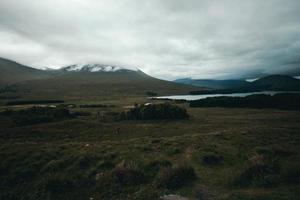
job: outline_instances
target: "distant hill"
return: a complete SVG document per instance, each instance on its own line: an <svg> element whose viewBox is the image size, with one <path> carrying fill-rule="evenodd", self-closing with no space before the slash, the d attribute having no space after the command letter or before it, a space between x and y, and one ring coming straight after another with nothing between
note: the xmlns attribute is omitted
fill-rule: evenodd
<svg viewBox="0 0 300 200"><path fill-rule="evenodd" d="M252 85L269 90L291 90L300 90L300 80L289 76L283 75L270 75L272 76L267 76L259 79L253 82L252 81Z"/></svg>
<svg viewBox="0 0 300 200"><path fill-rule="evenodd" d="M271 75L269 76L263 77L252 82L249 82L241 80L195 80L187 78L188 79L179 79L174 81L177 82L187 84L194 85L207 88L206 90L192 91L189 93L194 95L201 94L216 94L241 93L246 92L265 91L269 90L276 91L300 91L300 80L289 76L283 75Z"/></svg>
<svg viewBox="0 0 300 200"><path fill-rule="evenodd" d="M103 100L109 100L130 97L146 96L148 94L166 95L179 94L187 94L193 90L201 90L201 88L162 80L152 77L135 68L128 68L97 64L93 64L73 65L62 68L58 70L50 70L52 71L34 69L8 60L2 59L4 64L0 65L0 80L5 84L0 91L0 96L10 95L11 96L17 96L23 99L60 99L73 101L90 100L88 101Z"/></svg>
<svg viewBox="0 0 300 200"><path fill-rule="evenodd" d="M221 89L238 88L248 86L250 85L250 83L244 80L219 80L201 79L196 79L184 78L182 79L178 79L174 81L174 82L198 86L214 89Z"/></svg>

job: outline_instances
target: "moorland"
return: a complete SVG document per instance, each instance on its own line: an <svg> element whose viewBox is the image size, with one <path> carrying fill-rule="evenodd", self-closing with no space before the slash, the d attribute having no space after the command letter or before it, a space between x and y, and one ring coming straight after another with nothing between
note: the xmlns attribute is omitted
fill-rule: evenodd
<svg viewBox="0 0 300 200"><path fill-rule="evenodd" d="M199 87L159 80L139 72L124 71L91 73L85 72L38 72L13 62L2 60L1 67L13 65L24 74L23 81L11 71L9 80L6 75L1 81L0 134L0 199L22 199L26 200L41 199L79 199L100 200L123 199L161 199L164 195L175 194L193 200L255 200L283 200L299 198L300 153L299 148L300 111L295 109L275 108L224 107L220 105L214 106L191 107L190 102L153 100L148 96L159 95L187 94L191 91L202 90Z"/></svg>

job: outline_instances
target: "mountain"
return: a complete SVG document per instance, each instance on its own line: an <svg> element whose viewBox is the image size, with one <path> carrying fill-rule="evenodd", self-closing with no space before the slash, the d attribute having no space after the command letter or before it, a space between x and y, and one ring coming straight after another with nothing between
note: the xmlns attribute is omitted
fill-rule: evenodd
<svg viewBox="0 0 300 200"><path fill-rule="evenodd" d="M0 65L0 79L6 83L5 87L0 88L0 96L16 96L22 99L61 99L69 101L91 101L106 100L110 101L114 99L124 99L124 103L127 97L134 98L141 97L145 97L147 93L160 95L187 94L193 90L201 90L201 88L158 79L148 75L136 68L132 68L115 66L98 64L77 64L69 66L56 70L37 70L11 61L7 61L8 64Z"/></svg>
<svg viewBox="0 0 300 200"><path fill-rule="evenodd" d="M296 90L300 90L300 80L289 76L283 75L271 75L259 79L251 83L255 86L258 87L263 88L267 90L284 90L286 91L291 90L289 91Z"/></svg>
<svg viewBox="0 0 300 200"><path fill-rule="evenodd" d="M98 64L75 64L73 65L61 68L60 70L62 71L69 72L109 72L126 71L140 71L136 68L130 67L124 67L108 65Z"/></svg>
<svg viewBox="0 0 300 200"><path fill-rule="evenodd" d="M204 87L214 89L224 89L235 88L244 87L250 85L249 82L248 82L244 80L218 80L204 79L200 79L182 78L184 79L179 79L175 80L175 82L180 83L191 85Z"/></svg>
<svg viewBox="0 0 300 200"><path fill-rule="evenodd" d="M47 72L32 68L4 58L0 58L0 87L3 86L12 84L24 81L31 80L39 79L47 77L50 75Z"/></svg>
<svg viewBox="0 0 300 200"><path fill-rule="evenodd" d="M195 85L208 88L207 90L191 91L191 94L217 94L215 93L222 94L235 93L248 92L265 91L269 90L276 91L300 91L300 80L289 76L283 75L269 75L271 76L266 76L258 79L252 82L249 82L241 80L195 80L187 78L188 79L179 79L174 81L186 84Z"/></svg>

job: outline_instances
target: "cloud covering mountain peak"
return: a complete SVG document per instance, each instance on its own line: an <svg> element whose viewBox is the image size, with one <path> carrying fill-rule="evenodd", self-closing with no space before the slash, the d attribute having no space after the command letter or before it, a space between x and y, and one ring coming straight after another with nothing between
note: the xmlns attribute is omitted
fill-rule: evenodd
<svg viewBox="0 0 300 200"><path fill-rule="evenodd" d="M65 67L64 67L60 69L64 71L75 72L114 72L123 70L138 71L138 68L132 67L125 67L108 65L96 64L75 64Z"/></svg>
<svg viewBox="0 0 300 200"><path fill-rule="evenodd" d="M177 0L120 0L116 1L106 0L42 0L0 0L0 56L8 58L32 66L67 66L73 63L112 63L117 66L141 66L141 70L156 77L167 79L173 79L182 77L205 78L253 78L265 74L272 74L277 73L293 75L300 75L300 0L247 0L243 1L237 0L191 0L187 1Z"/></svg>

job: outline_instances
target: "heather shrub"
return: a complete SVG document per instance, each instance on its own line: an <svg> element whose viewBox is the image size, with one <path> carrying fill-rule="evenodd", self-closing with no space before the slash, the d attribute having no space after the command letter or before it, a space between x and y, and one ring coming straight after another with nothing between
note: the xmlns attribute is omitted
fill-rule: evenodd
<svg viewBox="0 0 300 200"><path fill-rule="evenodd" d="M196 179L196 175L194 170L191 166L185 165L175 165L177 166L169 167L162 169L158 175L158 185L165 188L170 189L176 189L182 187L192 181Z"/></svg>

